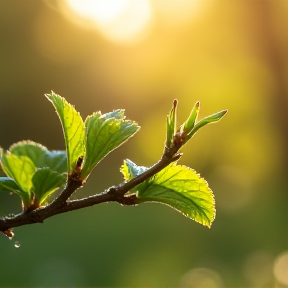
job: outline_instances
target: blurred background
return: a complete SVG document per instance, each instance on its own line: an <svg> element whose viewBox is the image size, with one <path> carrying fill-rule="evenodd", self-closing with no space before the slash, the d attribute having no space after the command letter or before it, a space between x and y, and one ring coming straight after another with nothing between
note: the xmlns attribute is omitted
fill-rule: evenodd
<svg viewBox="0 0 288 288"><path fill-rule="evenodd" d="M166 206L158 204L144 204L137 207L125 207L112 203L99 205L50 218L43 224L29 225L15 229L15 237L12 241L0 234L0 287L152 287L206 288L231 287L288 287L288 203L287 180L288 158L288 0L282 0L152 0L49 0L43 1L1 0L0 5L0 145L5 149L17 141L28 139L41 143L51 149L65 149L61 126L52 106L43 95L52 90L74 105L84 118L95 111L109 112L118 108L125 108L127 117L138 122L142 127L139 133L123 146L110 154L93 172L86 186L73 196L78 198L97 193L110 186L123 182L119 169L126 157L139 165L151 166L161 157L165 135L166 116L175 98L179 99L179 122L184 121L197 99L201 102L201 117L228 108L229 112L221 122L204 128L183 150L184 155L180 162L193 168L207 180L215 195L217 214L211 229L202 226ZM21 211L18 196L2 194L0 198L0 216ZM15 249L14 241L19 241L20 247Z"/></svg>

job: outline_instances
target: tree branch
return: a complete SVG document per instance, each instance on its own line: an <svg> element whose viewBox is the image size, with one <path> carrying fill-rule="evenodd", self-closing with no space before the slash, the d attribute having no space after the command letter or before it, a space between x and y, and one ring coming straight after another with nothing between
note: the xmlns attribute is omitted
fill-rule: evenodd
<svg viewBox="0 0 288 288"><path fill-rule="evenodd" d="M32 211L23 212L13 217L5 216L0 219L0 231L10 237L14 236L10 228L36 223L43 223L45 219L49 218L55 215L71 211L80 209L102 203L107 202L117 202L123 205L137 205L139 202L135 194L125 195L130 190L154 175L166 167L171 163L178 160L181 156L178 152L182 145L181 141L179 142L175 137L174 145L170 148L165 148L162 158L154 165L143 173L137 176L126 183L122 183L117 186L113 186L101 193L85 198L74 200L69 200L69 197L79 188L84 184L80 177L81 170L76 167L75 171L68 177L67 184L65 188L59 196L59 197L45 207L41 207Z"/></svg>

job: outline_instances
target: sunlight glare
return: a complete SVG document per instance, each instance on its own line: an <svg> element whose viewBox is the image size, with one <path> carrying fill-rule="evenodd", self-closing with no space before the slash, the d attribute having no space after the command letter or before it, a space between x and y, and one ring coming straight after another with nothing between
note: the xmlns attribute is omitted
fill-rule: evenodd
<svg viewBox="0 0 288 288"><path fill-rule="evenodd" d="M77 17L78 23L80 19L85 22L91 24L109 39L115 42L134 43L142 40L146 35L151 25L152 17L152 10L150 0L93 0L95 1L87 0L66 0L66 9L67 7L74 16L70 15L70 17Z"/></svg>
<svg viewBox="0 0 288 288"><path fill-rule="evenodd" d="M78 13L81 16L85 17L90 18L101 25L106 24L112 21L116 18L120 16L127 4L128 0L120 0L116 1L112 0L101 1L81 0L82 1L76 0L69 0L68 3L71 9Z"/></svg>

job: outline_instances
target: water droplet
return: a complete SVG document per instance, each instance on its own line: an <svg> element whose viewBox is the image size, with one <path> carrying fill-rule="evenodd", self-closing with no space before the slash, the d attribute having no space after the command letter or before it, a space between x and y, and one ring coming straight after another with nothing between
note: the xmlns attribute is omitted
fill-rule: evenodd
<svg viewBox="0 0 288 288"><path fill-rule="evenodd" d="M20 242L19 241L15 241L14 246L17 248L21 247L20 246Z"/></svg>

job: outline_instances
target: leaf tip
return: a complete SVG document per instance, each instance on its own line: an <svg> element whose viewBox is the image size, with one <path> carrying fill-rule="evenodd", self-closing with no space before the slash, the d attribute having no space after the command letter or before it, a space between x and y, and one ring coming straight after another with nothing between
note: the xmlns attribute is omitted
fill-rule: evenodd
<svg viewBox="0 0 288 288"><path fill-rule="evenodd" d="M50 93L45 93L44 96L48 98L48 99L52 97L54 95L56 95L52 89Z"/></svg>
<svg viewBox="0 0 288 288"><path fill-rule="evenodd" d="M223 110L223 117L228 111L228 109L224 109L226 110Z"/></svg>
<svg viewBox="0 0 288 288"><path fill-rule="evenodd" d="M175 110L178 104L178 100L176 99L174 99L173 103L173 107Z"/></svg>

